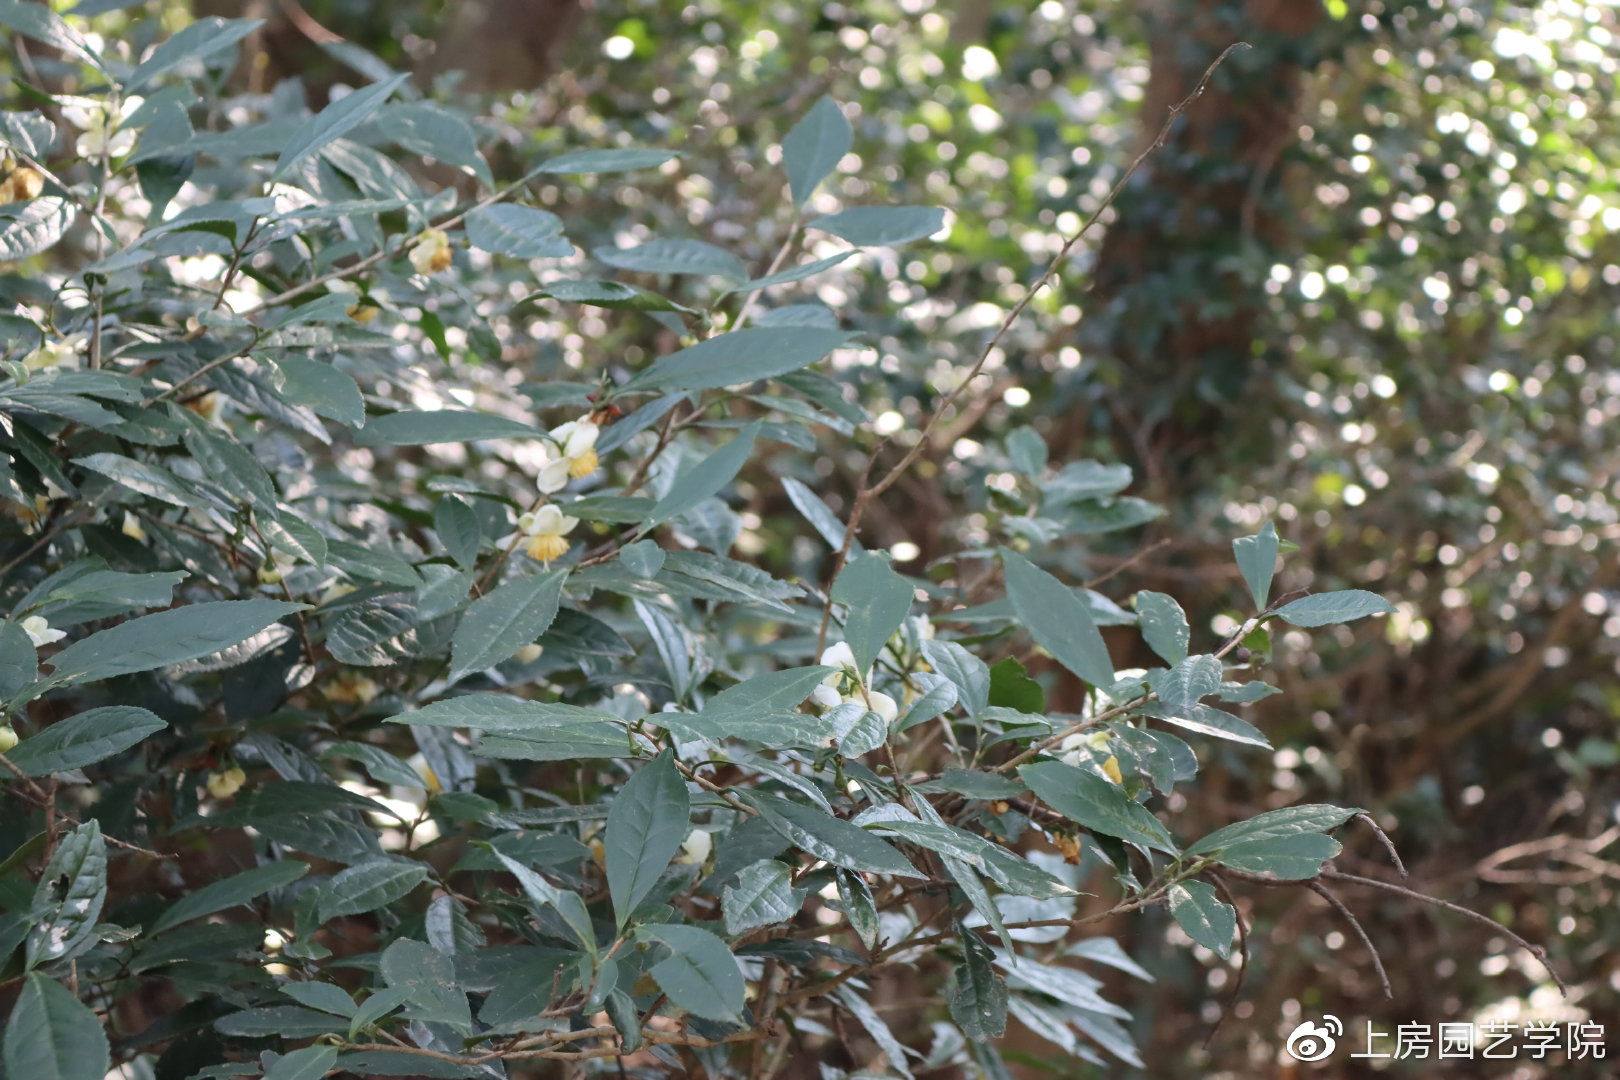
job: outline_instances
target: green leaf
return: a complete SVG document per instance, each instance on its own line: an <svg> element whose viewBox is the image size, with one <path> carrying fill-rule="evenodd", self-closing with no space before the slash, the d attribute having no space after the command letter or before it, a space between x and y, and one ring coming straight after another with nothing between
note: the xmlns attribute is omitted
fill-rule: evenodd
<svg viewBox="0 0 1620 1080"><path fill-rule="evenodd" d="M983 661L956 642L933 639L922 642L923 652L933 670L948 679L958 690L958 699L970 716L975 716L988 707L991 678L989 668Z"/></svg>
<svg viewBox="0 0 1620 1080"><path fill-rule="evenodd" d="M556 616L567 574L564 568L518 578L501 585L470 605L451 638L453 665L449 678L452 683L473 672L483 670L505 661L526 645L534 642L551 624Z"/></svg>
<svg viewBox="0 0 1620 1080"><path fill-rule="evenodd" d="M103 570L86 573L49 590L43 610L49 614L50 621L64 625L121 614L136 608L167 607L172 601L172 589L188 576L182 571L130 574Z"/></svg>
<svg viewBox="0 0 1620 1080"><path fill-rule="evenodd" d="M888 1059L888 1068L909 1080L914 1076L908 1068L906 1049L894 1035L892 1031L869 1001L854 988L846 983L833 994L842 1008L857 1019Z"/></svg>
<svg viewBox="0 0 1620 1080"><path fill-rule="evenodd" d="M272 181L284 178L292 167L369 119L408 78L407 74L399 74L388 79L354 91L331 103L319 113L300 124L281 152L271 176Z"/></svg>
<svg viewBox="0 0 1620 1080"><path fill-rule="evenodd" d="M951 1016L969 1039L977 1040L996 1039L1004 1036L1008 1009L1008 993L1004 980L992 970L993 953L976 935L958 923L957 930L964 949L964 960L954 969L947 996Z"/></svg>
<svg viewBox="0 0 1620 1080"><path fill-rule="evenodd" d="M563 223L556 215L542 209L508 204L498 204L473 211L466 219L467 240L474 246L490 253L521 259L566 257L573 254L574 248L563 235Z"/></svg>
<svg viewBox="0 0 1620 1080"><path fill-rule="evenodd" d="M1136 593L1134 605L1139 617L1139 626L1144 640L1153 651L1172 666L1187 658L1190 629L1185 613L1177 602L1166 594L1144 590Z"/></svg>
<svg viewBox="0 0 1620 1080"><path fill-rule="evenodd" d="M427 877L427 868L419 863L389 861L363 863L345 869L320 886L319 919L324 923L336 918L378 910L408 895Z"/></svg>
<svg viewBox="0 0 1620 1080"><path fill-rule="evenodd" d="M736 1020L743 1006L745 983L737 960L719 937L701 927L657 924L638 927L636 935L639 940L660 942L671 950L671 955L654 965L650 972L660 988L676 1006L700 1017L723 1022Z"/></svg>
<svg viewBox="0 0 1620 1080"><path fill-rule="evenodd" d="M1187 849L1187 855L1218 853L1236 844L1309 833L1321 833L1340 825L1363 810L1356 808L1345 808L1324 804L1302 804L1260 814L1254 817L1222 828L1202 838Z"/></svg>
<svg viewBox="0 0 1620 1080"><path fill-rule="evenodd" d="M845 639L854 655L858 671L865 672L870 669L890 637L904 622L913 598L913 586L894 570L888 557L873 552L847 563L832 586L831 599L849 608L844 623Z"/></svg>
<svg viewBox="0 0 1620 1080"><path fill-rule="evenodd" d="M756 420L739 430L733 439L692 467L677 475L669 490L653 507L640 531L645 532L710 498L730 483L748 460L763 422Z"/></svg>
<svg viewBox="0 0 1620 1080"><path fill-rule="evenodd" d="M103 1080L110 1068L109 1042L95 1013L60 983L39 973L30 973L24 981L5 1028L3 1055L6 1076L26 1080Z"/></svg>
<svg viewBox="0 0 1620 1080"><path fill-rule="evenodd" d="M613 267L637 272L683 275L716 276L740 282L747 277L746 268L736 256L723 249L701 241L682 239L659 239L629 248L598 247L591 254L599 261Z"/></svg>
<svg viewBox="0 0 1620 1080"><path fill-rule="evenodd" d="M1154 702L1142 707L1143 715L1165 721L1185 729L1243 744L1270 749L1270 744L1262 731L1243 719L1219 709L1199 703L1177 704Z"/></svg>
<svg viewBox="0 0 1620 1080"><path fill-rule="evenodd" d="M55 144L57 131L56 126L40 112L0 112L0 144L8 147L36 160L44 160L50 153Z"/></svg>
<svg viewBox="0 0 1620 1080"><path fill-rule="evenodd" d="M1008 595L1019 620L1038 644L1069 670L1095 687L1102 688L1114 684L1115 672L1105 644L1089 610L1081 600L1055 577L1007 548L1000 550Z"/></svg>
<svg viewBox="0 0 1620 1080"><path fill-rule="evenodd" d="M77 211L73 203L66 199L53 196L37 198L0 213L0 261L16 261L32 257L53 247L66 233L76 219Z"/></svg>
<svg viewBox="0 0 1620 1080"><path fill-rule="evenodd" d="M793 477L785 477L782 482L784 489L794 505L834 551L842 550L846 531L843 523L823 501L805 484ZM858 558L865 552L858 539L851 543L850 558Z"/></svg>
<svg viewBox="0 0 1620 1080"><path fill-rule="evenodd" d="M185 432L184 443L204 475L225 488L229 494L261 509L273 512L277 502L277 490L267 471L254 455L235 440L198 427Z"/></svg>
<svg viewBox="0 0 1620 1080"><path fill-rule="evenodd" d="M96 68L105 75L107 70L101 57L85 37L48 6L14 0L3 0L0 4L0 25L8 26L22 35L51 46Z"/></svg>
<svg viewBox="0 0 1620 1080"><path fill-rule="evenodd" d="M846 250L827 257L808 262L759 278L752 279L726 290L726 294L754 292L779 285L798 281L815 275L840 264L858 253Z"/></svg>
<svg viewBox="0 0 1620 1080"><path fill-rule="evenodd" d="M307 605L266 599L253 599L199 603L135 618L76 642L50 658L54 669L49 682L56 685L93 681L159 668L210 655L241 643L288 614L307 609Z"/></svg>
<svg viewBox="0 0 1620 1080"><path fill-rule="evenodd" d="M590 954L595 955L597 947L593 923L583 902L577 894L554 886L532 870L508 856L497 848L493 848L494 855L517 879L526 896L539 907L551 907L560 916L575 938Z"/></svg>
<svg viewBox="0 0 1620 1080"><path fill-rule="evenodd" d="M251 1038L274 1037L292 1039L306 1038L346 1029L347 1021L337 1016L296 1005L285 1005L241 1010L221 1017L214 1022L214 1029L222 1034Z"/></svg>
<svg viewBox="0 0 1620 1080"><path fill-rule="evenodd" d="M445 549L462 569L472 569L476 564L483 537L481 523L477 514L463 498L450 493L440 500L434 508L434 529Z"/></svg>
<svg viewBox="0 0 1620 1080"><path fill-rule="evenodd" d="M1304 627L1316 627L1347 622L1374 614L1387 614L1396 610L1386 600L1374 593L1363 590L1343 590L1307 596L1291 602L1278 609L1275 614L1293 625Z"/></svg>
<svg viewBox="0 0 1620 1080"><path fill-rule="evenodd" d="M1268 521L1258 534L1251 537L1237 538L1233 540L1234 555L1258 610L1265 610L1276 565L1279 543L1274 523Z"/></svg>
<svg viewBox="0 0 1620 1080"><path fill-rule="evenodd" d="M423 1022L448 1024L465 1034L470 1032L472 1021L466 994L458 984L452 959L430 945L413 939L401 938L384 950L379 960L379 971L389 986L406 990L409 1007L403 1015Z"/></svg>
<svg viewBox="0 0 1620 1080"><path fill-rule="evenodd" d="M945 215L942 209L913 206L894 206L890 207L859 207L819 217L809 222L809 227L830 233L858 246L890 246L928 237L944 227Z"/></svg>
<svg viewBox="0 0 1620 1080"><path fill-rule="evenodd" d="M692 309L649 291L616 281L574 280L565 279L551 282L540 290L524 298L528 300L542 298L615 310L648 311L671 311L694 314Z"/></svg>
<svg viewBox="0 0 1620 1080"><path fill-rule="evenodd" d="M1145 848L1177 854L1166 827L1144 807L1130 799L1121 787L1088 771L1055 760L1025 765L1019 768L1019 775L1040 798L1059 813L1093 832L1116 837Z"/></svg>
<svg viewBox="0 0 1620 1080"><path fill-rule="evenodd" d="M642 540L627 545L620 549L619 556L626 569L640 578L655 578L663 566L666 558L666 553L656 542L649 540Z"/></svg>
<svg viewBox="0 0 1620 1080"><path fill-rule="evenodd" d="M605 843L605 870L618 925L622 929L656 883L686 838L690 825L690 800L684 780L674 764L671 752L667 750L636 772L614 798L607 817Z"/></svg>
<svg viewBox="0 0 1620 1080"><path fill-rule="evenodd" d="M536 439L542 433L530 426L504 417L470 411L445 409L433 411L404 411L371 418L355 439L357 445L368 446L426 445L444 443L459 443L493 439Z"/></svg>
<svg viewBox="0 0 1620 1080"><path fill-rule="evenodd" d="M278 373L277 389L288 402L308 408L315 413L357 429L366 424L364 401L357 385L352 377L328 363L296 357L280 357L273 360Z"/></svg>
<svg viewBox="0 0 1620 1080"><path fill-rule="evenodd" d="M774 714L790 712L803 703L824 678L838 670L829 666L815 665L809 667L785 669L761 674L727 688L709 700L702 710L702 715L720 724L725 716L753 714Z"/></svg>
<svg viewBox="0 0 1620 1080"><path fill-rule="evenodd" d="M727 934L739 936L760 928L790 921L801 907L791 885L791 870L786 864L773 860L764 860L750 865L737 874L734 884L726 886L722 891L722 911Z"/></svg>
<svg viewBox="0 0 1620 1080"><path fill-rule="evenodd" d="M336 1046L317 1045L291 1051L283 1055L264 1073L263 1080L319 1080L334 1067L338 1054Z"/></svg>
<svg viewBox="0 0 1620 1080"><path fill-rule="evenodd" d="M406 104L393 104L382 109L378 117L378 126L385 136L406 150L434 158L443 163L467 170L487 184L493 183L489 168L477 148L476 138L470 126L461 118L430 103L415 102Z"/></svg>
<svg viewBox="0 0 1620 1080"><path fill-rule="evenodd" d="M541 174L569 175L613 173L656 167L679 156L676 152L646 148L614 148L578 151L562 155L545 162L535 170Z"/></svg>
<svg viewBox="0 0 1620 1080"><path fill-rule="evenodd" d="M1219 899L1214 888L1203 881L1189 880L1172 886L1168 892L1169 909L1176 922L1196 943L1210 949L1224 958L1229 957L1233 936L1236 929L1236 914L1233 908Z"/></svg>
<svg viewBox="0 0 1620 1080"><path fill-rule="evenodd" d="M1313 878L1319 874L1322 864L1340 853L1342 846L1334 838L1318 833L1303 833L1244 842L1228 846L1217 858L1221 864L1250 873L1270 873L1283 880L1297 880Z"/></svg>
<svg viewBox="0 0 1620 1080"><path fill-rule="evenodd" d="M38 679L38 653L36 647L17 621L5 620L0 622L0 701L8 700Z"/></svg>
<svg viewBox="0 0 1620 1080"><path fill-rule="evenodd" d="M264 23L259 19L225 19L211 16L198 19L155 47L130 75L125 85L126 91L138 91L161 76L185 64L196 61L235 45Z"/></svg>
<svg viewBox="0 0 1620 1080"><path fill-rule="evenodd" d="M495 733L520 735L543 731L547 729L587 723L622 722L622 718L612 713L559 703L548 703L489 693L477 693L442 699L418 710L390 717L387 722L440 727L468 727Z"/></svg>
<svg viewBox="0 0 1620 1080"><path fill-rule="evenodd" d="M994 707L1012 708L1024 713L1041 714L1045 706L1044 694L1039 683L1029 677L1022 663L1015 657L1007 657L993 666L990 671L989 704Z"/></svg>
<svg viewBox="0 0 1620 1080"><path fill-rule="evenodd" d="M267 892L284 887L302 877L309 869L307 864L294 860L282 860L255 867L219 881L213 882L183 896L152 923L149 933L154 935L188 921L248 903Z"/></svg>
<svg viewBox="0 0 1620 1080"><path fill-rule="evenodd" d="M148 710L129 706L106 706L89 710L54 724L17 745L8 755L12 763L27 776L40 777L83 767L113 756L135 745L150 735L166 727L166 723Z"/></svg>
<svg viewBox="0 0 1620 1080"><path fill-rule="evenodd" d="M846 869L904 877L923 877L908 860L895 849L864 829L824 811L781 798L749 797L751 801L772 827L791 843L817 858Z"/></svg>
<svg viewBox="0 0 1620 1080"><path fill-rule="evenodd" d="M110 452L103 452L75 459L73 463L104 475L141 494L180 507L187 508L201 504L203 500L173 474L159 466Z"/></svg>
<svg viewBox="0 0 1620 1080"><path fill-rule="evenodd" d="M786 135L782 143L783 166L788 176L795 208L801 207L850 149L853 137L851 127L843 112L831 98L824 95Z"/></svg>
<svg viewBox="0 0 1620 1080"><path fill-rule="evenodd" d="M1204 654L1190 657L1179 662L1153 684L1161 702L1170 706L1196 705L1200 698L1216 693L1220 688L1222 672L1220 661L1211 655Z"/></svg>
<svg viewBox="0 0 1620 1080"><path fill-rule="evenodd" d="M753 327L722 334L660 358L629 381L623 389L627 391L705 389L741 385L791 372L815 363L850 340L852 335L844 331L807 327Z"/></svg>
<svg viewBox="0 0 1620 1080"><path fill-rule="evenodd" d="M95 926L107 898L107 867L106 846L97 821L91 819L64 836L41 874L30 910L30 917L36 920L28 936L26 948L26 969L30 970L41 964L71 958L95 941Z"/></svg>

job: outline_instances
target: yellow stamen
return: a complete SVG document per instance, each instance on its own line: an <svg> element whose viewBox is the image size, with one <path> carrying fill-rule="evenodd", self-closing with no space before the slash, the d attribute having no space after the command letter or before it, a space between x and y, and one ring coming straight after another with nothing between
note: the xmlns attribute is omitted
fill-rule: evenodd
<svg viewBox="0 0 1620 1080"><path fill-rule="evenodd" d="M597 452L593 449L588 449L582 453L572 458L570 462L569 472L570 478L579 479L590 475L597 470L599 462Z"/></svg>
<svg viewBox="0 0 1620 1080"><path fill-rule="evenodd" d="M547 564L551 561L564 555L569 549L570 543L560 535L542 534L531 538L526 545L525 550L529 557Z"/></svg>

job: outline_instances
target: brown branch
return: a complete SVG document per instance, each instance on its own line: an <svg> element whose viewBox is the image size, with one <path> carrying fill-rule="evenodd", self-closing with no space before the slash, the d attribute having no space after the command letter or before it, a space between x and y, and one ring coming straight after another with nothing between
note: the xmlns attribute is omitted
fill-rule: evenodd
<svg viewBox="0 0 1620 1080"><path fill-rule="evenodd" d="M1222 1006L1220 1015L1207 1034L1202 1046L1207 1050L1238 1002L1250 963L1248 929L1229 887L1221 875L1210 869L1206 874L1226 902L1232 907L1238 933L1241 963L1238 967L1233 987Z"/></svg>
<svg viewBox="0 0 1620 1080"><path fill-rule="evenodd" d="M1382 986L1386 999L1393 1000L1394 996L1392 987L1380 955L1364 928L1354 914L1336 895L1319 881L1312 880L1309 887L1330 904L1349 925L1368 953Z"/></svg>

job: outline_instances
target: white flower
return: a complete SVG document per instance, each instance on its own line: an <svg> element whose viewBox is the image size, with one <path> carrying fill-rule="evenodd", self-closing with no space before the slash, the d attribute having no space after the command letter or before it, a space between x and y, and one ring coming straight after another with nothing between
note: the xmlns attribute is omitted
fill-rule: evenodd
<svg viewBox="0 0 1620 1080"><path fill-rule="evenodd" d="M106 101L83 98L71 99L61 106L62 117L83 132L76 144L76 150L80 157L97 160L105 156L116 158L126 156L134 147L138 133L132 128L122 126L145 101L139 97L130 97L123 100L115 117Z"/></svg>
<svg viewBox="0 0 1620 1080"><path fill-rule="evenodd" d="M218 799L230 798L245 784L245 772L238 766L232 766L221 771L211 773L206 780L205 785L210 795Z"/></svg>
<svg viewBox="0 0 1620 1080"><path fill-rule="evenodd" d="M447 234L443 230L428 229L421 234L410 251L409 256L411 263L418 273L429 275L449 268L452 261L452 255Z"/></svg>
<svg viewBox="0 0 1620 1080"><path fill-rule="evenodd" d="M509 535L500 542L504 545L521 537L526 539L522 548L530 557L547 564L567 552L570 545L564 537L580 523L578 519L564 514L556 505L548 504L536 511L523 513L518 520L518 532Z"/></svg>
<svg viewBox="0 0 1620 1080"><path fill-rule="evenodd" d="M123 535L143 544L147 539L147 535L138 518L132 513L126 511L123 516L121 531Z"/></svg>
<svg viewBox="0 0 1620 1080"><path fill-rule="evenodd" d="M572 479L584 478L595 472L598 466L598 457L595 447L601 428L586 416L560 425L549 432L549 439L554 444L556 456L550 458L540 471L536 485L542 493L550 494L560 490Z"/></svg>
<svg viewBox="0 0 1620 1080"><path fill-rule="evenodd" d="M84 342L84 335L74 335L55 342L47 342L26 356L23 361L26 367L33 371L40 371L60 367L77 369L80 364L80 350Z"/></svg>
<svg viewBox="0 0 1620 1080"><path fill-rule="evenodd" d="M681 844L682 854L676 858L675 863L689 865L703 865L707 860L713 848L712 836L708 832L695 828Z"/></svg>
<svg viewBox="0 0 1620 1080"><path fill-rule="evenodd" d="M899 716L899 707L892 697L884 693L876 691L870 691L867 695L867 704L871 711L876 713L886 725L893 723Z"/></svg>
<svg viewBox="0 0 1620 1080"><path fill-rule="evenodd" d="M824 710L834 708L843 703L843 697L833 686L823 684L818 686L811 692L811 701L819 708Z"/></svg>
<svg viewBox="0 0 1620 1080"><path fill-rule="evenodd" d="M852 649L846 642L840 641L826 648L820 659L820 665L843 669L830 675L823 680L824 684L834 685L846 675L860 681L864 681L856 669L855 659Z"/></svg>
<svg viewBox="0 0 1620 1080"><path fill-rule="evenodd" d="M20 625L36 648L56 642L66 637L65 631L51 628L44 617L36 615L23 619Z"/></svg>

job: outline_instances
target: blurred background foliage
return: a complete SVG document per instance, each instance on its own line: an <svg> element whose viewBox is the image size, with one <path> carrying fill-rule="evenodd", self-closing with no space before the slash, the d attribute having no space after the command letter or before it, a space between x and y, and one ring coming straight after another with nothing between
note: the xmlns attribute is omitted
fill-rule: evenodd
<svg viewBox="0 0 1620 1080"><path fill-rule="evenodd" d="M859 316L876 352L844 353L843 377L901 447L970 364L1003 311L1100 200L1219 51L1238 39L1253 47L1231 57L1068 268L1004 342L930 454L868 514L862 539L914 574L980 547L1026 504L1005 438L1026 425L1045 436L1056 462L1088 457L1131 465L1137 494L1167 510L1140 528L1064 548L1076 579L1117 572L1114 591L1170 590L1193 612L1236 602L1229 538L1270 518L1303 550L1286 562L1285 589L1368 587L1400 604L1394 619L1272 641L1284 694L1254 712L1277 748L1269 763L1216 749L1186 817L1225 821L1298 800L1367 806L1390 831L1419 889L1488 913L1548 948L1583 1010L1613 1025L1620 977L1620 377L1614 334L1620 297L1619 9L1610 3L1317 0L862 0L845 4L762 0L227 0L131 5L84 0L107 39L158 14L174 28L201 14L266 17L221 89L267 95L297 76L317 106L332 87L367 83L384 66L415 72L419 91L475 118L494 171L569 147L670 146L684 156L662 172L540 189L581 248L680 234L721 243L762 273L792 224L771 155L788 126L824 92L849 105L857 143L811 211L878 202L947 206L954 214L946 241L870 252L797 289ZM1386 1001L1357 935L1312 892L1244 895L1250 968L1234 1001L1234 968L1187 942L1162 912L1109 928L1159 980L1147 991L1121 983L1151 1075L1271 1075L1282 1032L1323 1012L1382 1023L1559 1017L1563 1004L1537 967L1487 928L1380 892L1345 896L1387 964L1395 997ZM511 281L466 287L415 299L449 331L440 351L491 386L582 379L675 347L658 325L520 304ZM824 575L824 550L770 523L795 511L764 486L740 515L739 551L783 574ZM842 513L871 448L860 435L801 477ZM1098 1076L1037 1039L1013 1034L1011 1057L1027 1075ZM1339 865L1388 876L1386 855L1363 834ZM704 307L694 281L664 286ZM1231 1014L1206 1049L1202 1035L1226 1008Z"/></svg>

